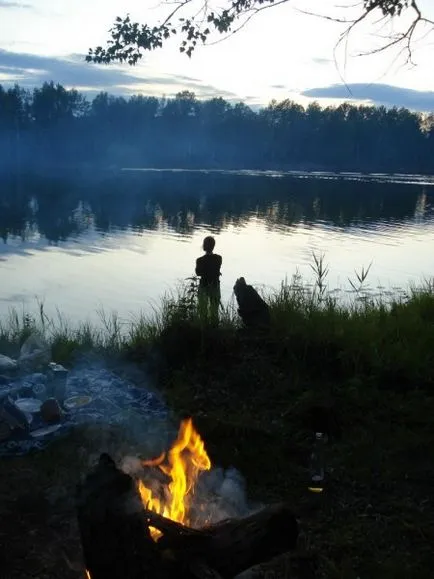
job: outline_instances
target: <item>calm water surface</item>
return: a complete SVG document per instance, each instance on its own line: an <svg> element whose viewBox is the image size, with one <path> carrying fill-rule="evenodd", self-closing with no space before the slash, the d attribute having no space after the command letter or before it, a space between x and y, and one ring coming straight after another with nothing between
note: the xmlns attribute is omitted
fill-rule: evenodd
<svg viewBox="0 0 434 579"><path fill-rule="evenodd" d="M37 299L44 301L47 312L51 315L58 309L71 320L98 319L97 310L116 311L125 319L156 306L161 296L193 273L195 260L201 253L201 238L210 233L216 237L217 251L223 255L222 295L225 301L231 299L235 279L243 274L250 283L270 289L279 287L281 281L299 271L307 279L312 279L312 252L323 255L330 268L328 279L330 288L349 289L348 277L354 278L354 270L370 264L369 285L375 291L392 291L434 275L434 180L416 176L354 175L261 173L257 172L155 171L130 170L102 174L0 177L0 316L6 315L12 306L31 311L37 309Z"/></svg>

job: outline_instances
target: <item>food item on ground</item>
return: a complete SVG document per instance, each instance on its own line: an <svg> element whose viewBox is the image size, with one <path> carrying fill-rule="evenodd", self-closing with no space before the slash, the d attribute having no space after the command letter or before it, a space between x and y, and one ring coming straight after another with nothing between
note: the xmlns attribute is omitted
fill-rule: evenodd
<svg viewBox="0 0 434 579"><path fill-rule="evenodd" d="M65 408L70 409L70 410L84 406L88 404L93 400L90 396L83 395L85 396L74 396L67 399L64 403Z"/></svg>

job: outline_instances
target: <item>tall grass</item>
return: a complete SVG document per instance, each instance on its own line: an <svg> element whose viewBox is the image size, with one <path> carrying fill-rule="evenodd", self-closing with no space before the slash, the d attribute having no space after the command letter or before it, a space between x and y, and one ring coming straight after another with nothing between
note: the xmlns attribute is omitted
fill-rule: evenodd
<svg viewBox="0 0 434 579"><path fill-rule="evenodd" d="M317 281L314 287L306 286L300 276L295 276L291 283L283 283L280 290L269 298L272 315L272 331L284 342L292 344L296 353L292 357L294 363L321 366L332 379L338 374L349 376L376 374L386 385L394 381L397 385L411 382L415 385L433 381L434 343L434 287L432 281L426 281L418 287L412 286L398 296L374 296L365 282L370 270L362 268L351 282L353 292L351 300L342 302L327 289L324 279L327 270L320 258L314 262L318 272Z"/></svg>
<svg viewBox="0 0 434 579"><path fill-rule="evenodd" d="M0 319L0 351L11 356L18 356L20 347L31 334L36 333L43 337L51 347L53 359L59 362L68 362L78 352L96 351L107 352L120 352L126 343L126 338L122 329L122 325L116 313L108 315L102 310L98 312L101 324L97 327L88 321L81 322L78 326L74 326L69 320L58 311L55 317L49 317L46 313L44 305L41 301L38 308L38 313L34 315L12 308L4 319Z"/></svg>
<svg viewBox="0 0 434 579"><path fill-rule="evenodd" d="M355 375L375 372L387 382L391 380L421 382L432 381L431 372L434 360L434 281L426 281L419 286L412 286L397 296L373 294L367 282L370 267L355 270L354 279L349 280L352 291L349 299L343 300L328 286L327 277L329 269L322 256L313 255L312 267L315 274L315 282L308 285L297 272L290 281L285 280L278 290L265 296L271 311L271 325L267 340L275 342L275 351L285 351L290 364L321 369L331 374ZM0 321L0 352L17 356L22 342L33 332L41 333L52 347L53 360L67 364L77 352L95 351L111 355L121 355L126 352L146 356L169 333L176 328L170 348L182 350L183 337L192 332L202 336L210 330L228 339L237 337L240 324L234 301L220 308L218 328L213 327L209 312L203 310L197 298L197 278L189 278L186 282L164 296L160 304L149 314L140 314L127 321L121 321L116 313L107 314L103 309L98 312L101 324L97 327L86 321L75 327L59 312L53 319L47 316L43 303L39 304L38 314L33 316L13 309L6 318Z"/></svg>

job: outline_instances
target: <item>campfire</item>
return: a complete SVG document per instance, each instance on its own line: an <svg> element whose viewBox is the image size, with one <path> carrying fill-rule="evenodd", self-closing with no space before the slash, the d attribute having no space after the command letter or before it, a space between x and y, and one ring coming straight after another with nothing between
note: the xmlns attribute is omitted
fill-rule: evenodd
<svg viewBox="0 0 434 579"><path fill-rule="evenodd" d="M246 569L295 548L298 533L298 525L288 505L278 503L244 515L221 516L227 511L219 509L216 517L210 493L202 493L201 476L206 478L205 471L211 472L211 463L202 439L194 427L191 418L181 423L178 435L170 450L151 460L140 460L131 474L118 468L109 455L102 453L99 463L77 490L77 514L86 568L87 579L155 579L203 579L210 577L214 579L229 579Z"/></svg>
<svg viewBox="0 0 434 579"><path fill-rule="evenodd" d="M138 483L138 488L143 504L146 509L178 523L188 526L193 526L191 518L191 502L200 472L210 470L211 462L205 449L204 443L194 427L191 418L181 422L177 438L168 452L163 452L160 457L152 460L142 461L142 466L157 470L168 477L167 484L159 484L159 476L148 486L140 479ZM161 536L161 532L150 526L152 536L155 541Z"/></svg>

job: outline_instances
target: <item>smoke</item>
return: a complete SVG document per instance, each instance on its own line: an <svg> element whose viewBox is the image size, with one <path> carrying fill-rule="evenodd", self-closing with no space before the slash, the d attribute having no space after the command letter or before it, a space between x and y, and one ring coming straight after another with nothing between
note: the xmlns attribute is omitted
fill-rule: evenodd
<svg viewBox="0 0 434 579"><path fill-rule="evenodd" d="M226 470L219 468L215 468L208 472L202 474L198 481L197 487L195 491L192 506L192 510L196 513L197 519L197 526L208 523L212 524L228 518L237 518L245 516L250 513L250 509L247 500L245 479L239 471L232 467Z"/></svg>
<svg viewBox="0 0 434 579"><path fill-rule="evenodd" d="M143 471L142 464L139 458L130 456L128 456L123 458L120 467L123 472L132 476L136 476Z"/></svg>
<svg viewBox="0 0 434 579"><path fill-rule="evenodd" d="M226 470L220 468L216 468L202 475L198 482L197 489L194 494L191 507L192 513L191 518L193 527L199 528L209 524L214 524L227 519L239 518L247 516L253 509L249 506L246 494L245 481L241 473L233 467Z"/></svg>
<svg viewBox="0 0 434 579"><path fill-rule="evenodd" d="M99 405L92 408L92 412L83 414L83 419L87 421L98 416L98 426L92 434L88 431L93 440L92 460L97 458L101 452L107 452L120 466L123 471L137 480L141 480L147 488L151 489L154 496L166 501L170 498L168 486L172 480L158 468L143 465L143 458L155 457L167 452L176 438L179 424L174 424L168 412L159 405L161 400L152 385L152 378L145 372L138 373L137 367L124 364L114 367L105 361L93 356L84 358L77 362L70 374L70 389L76 394L90 394L99 397ZM245 479L239 471L233 467L226 469L217 466L200 473L194 486L187 498L189 524L195 528L200 528L208 524L214 524L229 518L241 518L250 514L260 506L250 504L247 499ZM141 386L143 397L138 399L144 413L140 414L140 406L136 412L131 407L133 396L137 396L137 385ZM123 390L130 394L123 400Z"/></svg>
<svg viewBox="0 0 434 579"><path fill-rule="evenodd" d="M187 499L189 525L194 528L199 528L228 519L244 517L259 509L261 505L254 505L247 500L245 479L239 471L232 467L225 470L218 466L200 474L194 487L190 492ZM168 498L169 491L168 486L171 480L156 468L148 470L139 458L134 456L125 456L120 464L120 468L126 473L138 480L142 480L146 487L151 489L154 496Z"/></svg>

